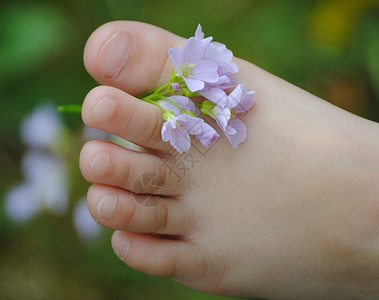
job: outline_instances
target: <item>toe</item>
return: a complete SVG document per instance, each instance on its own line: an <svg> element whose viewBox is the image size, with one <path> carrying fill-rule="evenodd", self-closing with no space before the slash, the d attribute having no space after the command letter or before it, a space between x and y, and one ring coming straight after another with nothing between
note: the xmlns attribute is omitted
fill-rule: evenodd
<svg viewBox="0 0 379 300"><path fill-rule="evenodd" d="M153 276L157 276L177 278L181 278L185 276L192 275L196 276L197 271L200 269L197 265L196 257L197 251L193 245L184 241L165 239L152 236L148 234L133 233L116 231L112 238L112 246L117 256L125 263L134 269Z"/></svg>
<svg viewBox="0 0 379 300"><path fill-rule="evenodd" d="M154 88L168 81L172 72L173 66L168 59L168 49L175 46L178 46L184 43L184 39L160 28L147 24L129 21L117 21L105 24L97 29L90 37L86 45L84 53L84 63L89 73L100 83L113 86L121 89L133 95L141 94Z"/></svg>
<svg viewBox="0 0 379 300"><path fill-rule="evenodd" d="M86 125L114 134L143 147L157 150L162 152L166 151L170 148L170 144L162 141L161 132L163 122L161 109L156 106L142 101L118 89L105 86L98 86L88 93L83 104L82 115L83 120Z"/></svg>
<svg viewBox="0 0 379 300"><path fill-rule="evenodd" d="M165 159L149 153L136 152L105 141L91 141L83 146L80 156L80 168L83 175L86 180L93 183L98 183L122 188L133 192L137 194L157 194L167 196L172 196L181 194L186 187L187 182L186 177L179 178L166 167Z"/></svg>
<svg viewBox="0 0 379 300"><path fill-rule="evenodd" d="M183 203L177 200L156 195L137 195L125 190L105 185L95 184L89 190L87 196L88 206L91 214L96 221L102 225L115 230L149 233L153 233L178 236L193 231L192 227L194 218L191 210Z"/></svg>

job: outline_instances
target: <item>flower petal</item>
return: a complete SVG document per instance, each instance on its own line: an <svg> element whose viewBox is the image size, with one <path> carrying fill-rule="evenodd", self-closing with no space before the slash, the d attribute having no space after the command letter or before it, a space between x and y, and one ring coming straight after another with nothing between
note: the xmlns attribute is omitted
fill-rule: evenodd
<svg viewBox="0 0 379 300"><path fill-rule="evenodd" d="M169 126L168 122L164 122L164 123L161 130L162 139L165 143L166 142L172 139L172 135L173 129Z"/></svg>
<svg viewBox="0 0 379 300"><path fill-rule="evenodd" d="M231 62L223 61L218 61L219 68L221 68L225 70L223 71L229 73L233 74L238 72L239 71L239 67L235 64Z"/></svg>
<svg viewBox="0 0 379 300"><path fill-rule="evenodd" d="M227 95L223 89L215 87L208 87L208 86L198 92L207 99L220 106L225 106L227 103L228 99Z"/></svg>
<svg viewBox="0 0 379 300"><path fill-rule="evenodd" d="M220 135L213 127L208 124L204 122L202 125L202 132L198 135L196 136L204 147L209 147L213 145L220 136Z"/></svg>
<svg viewBox="0 0 379 300"><path fill-rule="evenodd" d="M236 134L237 130L236 132L236 129L231 126L226 126L224 133L226 133L230 135L232 135Z"/></svg>
<svg viewBox="0 0 379 300"><path fill-rule="evenodd" d="M197 135L201 133L202 129L202 127L201 127L204 122L204 120L200 118L193 117L193 116L186 115L182 115L177 117L177 119L180 124L183 124L184 127L189 134L193 135Z"/></svg>
<svg viewBox="0 0 379 300"><path fill-rule="evenodd" d="M219 80L219 76L217 72L218 67L216 63L209 60L203 60L200 62L193 68L191 78L201 80L205 82L211 83L215 83Z"/></svg>
<svg viewBox="0 0 379 300"><path fill-rule="evenodd" d="M184 78L184 80L188 88L191 92L196 92L204 88L205 84L203 81L195 79L189 78Z"/></svg>
<svg viewBox="0 0 379 300"><path fill-rule="evenodd" d="M233 54L231 50L227 49L226 45L218 42L212 42L212 46L214 46L218 54L220 60L226 61L230 62L232 60L233 56Z"/></svg>
<svg viewBox="0 0 379 300"><path fill-rule="evenodd" d="M202 28L200 24L199 23L195 33L195 38L200 39L204 39L204 33L202 32Z"/></svg>
<svg viewBox="0 0 379 300"><path fill-rule="evenodd" d="M173 104L168 101L163 99L164 100L160 100L156 102L163 107L166 111L171 111L176 115L180 115L182 113L180 109Z"/></svg>
<svg viewBox="0 0 379 300"><path fill-rule="evenodd" d="M175 47L171 48L168 50L169 56L173 63L175 67L179 74L181 74L180 65L181 67L182 61L182 55L181 50Z"/></svg>
<svg viewBox="0 0 379 300"><path fill-rule="evenodd" d="M240 102L235 108L236 112L239 113L245 112L247 111L254 105L255 101L255 91L251 91L246 93L245 97L242 98Z"/></svg>
<svg viewBox="0 0 379 300"><path fill-rule="evenodd" d="M204 59L205 59L217 62L219 60L219 56L216 47L213 46L213 43L211 43L207 45L206 50L204 55Z"/></svg>
<svg viewBox="0 0 379 300"><path fill-rule="evenodd" d="M228 107L230 108L234 108L239 104L241 100L244 96L246 92L246 89L243 84L238 84L235 88L228 96Z"/></svg>
<svg viewBox="0 0 379 300"><path fill-rule="evenodd" d="M212 37L208 37L204 39L204 33L202 32L202 28L200 24L199 24L195 33L195 38L201 40L202 42L207 44L211 42L213 38Z"/></svg>
<svg viewBox="0 0 379 300"><path fill-rule="evenodd" d="M180 153L186 152L190 149L191 145L191 140L189 135L186 131L176 130L173 132L173 136L171 140L170 139L170 144Z"/></svg>
<svg viewBox="0 0 379 300"><path fill-rule="evenodd" d="M219 127L224 131L230 119L231 113L230 109L227 107L222 107L217 105L214 109L216 110L216 121Z"/></svg>
<svg viewBox="0 0 379 300"><path fill-rule="evenodd" d="M233 108L235 109L237 113L240 113L248 111L253 105L255 101L255 91L246 92L246 87L242 84L238 84L236 88L229 94L228 99L228 107Z"/></svg>
<svg viewBox="0 0 379 300"><path fill-rule="evenodd" d="M193 64L197 64L202 61L205 51L205 45L202 41L195 38L189 38L183 47L182 52L182 61L181 63Z"/></svg>
<svg viewBox="0 0 379 300"><path fill-rule="evenodd" d="M225 133L226 136L232 145L235 149L239 146L238 145L244 141L245 141L247 134L246 126L245 125L240 119L236 118L235 120L230 120L228 124L228 125L236 130L236 133L232 135L226 132Z"/></svg>
<svg viewBox="0 0 379 300"><path fill-rule="evenodd" d="M191 111L195 113L197 115L199 115L200 112L198 107L196 107L194 103L189 98L184 96L179 96L176 95L168 97L176 103L186 111ZM177 115L181 114L181 112L179 113L173 112ZM176 106L171 103L169 103L173 106ZM175 108L178 110L179 110L177 107ZM166 99L165 101L167 102Z"/></svg>

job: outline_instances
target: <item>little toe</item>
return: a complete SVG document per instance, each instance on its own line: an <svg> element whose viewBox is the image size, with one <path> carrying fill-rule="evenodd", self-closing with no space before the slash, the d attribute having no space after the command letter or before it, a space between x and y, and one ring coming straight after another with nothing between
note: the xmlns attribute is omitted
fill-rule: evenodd
<svg viewBox="0 0 379 300"><path fill-rule="evenodd" d="M197 248L192 244L185 241L160 238L147 234L135 233L116 231L112 238L112 246L117 256L126 264L132 268L141 272L154 276L169 277L177 279L190 276L196 277L203 269L200 265L198 258Z"/></svg>

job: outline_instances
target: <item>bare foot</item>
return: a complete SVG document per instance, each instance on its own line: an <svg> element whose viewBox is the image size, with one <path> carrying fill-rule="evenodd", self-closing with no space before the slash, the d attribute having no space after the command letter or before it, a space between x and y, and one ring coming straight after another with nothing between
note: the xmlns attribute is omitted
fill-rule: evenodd
<svg viewBox="0 0 379 300"><path fill-rule="evenodd" d="M162 114L159 108L139 100L134 97L167 82L174 67L168 58L168 49L174 46L181 47L185 40L159 28L143 23L118 21L103 25L89 38L84 55L85 65L90 74L104 86L97 87L88 94L83 104L83 120L88 125L120 136L146 149L142 152L132 151L108 142L94 141L87 143L82 149L80 164L83 176L93 184L88 193L88 203L91 214L99 223L116 231L112 239L112 245L117 255L130 267L150 275L171 277L183 284L203 292L226 295L289 299L358 299L379 293L378 273L378 220L379 204L376 200L378 193L378 178L379 128L377 124L350 114L278 78L243 60L234 60L241 67L236 80L256 92L256 105L243 119L248 129L248 139L235 151L225 137L204 154L205 148L192 147L186 160L174 165L171 146L161 140ZM155 174L159 177L140 179L143 174ZM155 193L161 194L164 187L164 197L154 198ZM188 167L185 173L182 168L186 162Z"/></svg>

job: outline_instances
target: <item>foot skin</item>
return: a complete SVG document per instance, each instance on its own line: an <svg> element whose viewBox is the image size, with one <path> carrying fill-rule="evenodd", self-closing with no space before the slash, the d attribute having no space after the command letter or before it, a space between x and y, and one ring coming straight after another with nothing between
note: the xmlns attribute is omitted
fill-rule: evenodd
<svg viewBox="0 0 379 300"><path fill-rule="evenodd" d="M88 205L93 218L102 225L115 230L112 240L114 251L126 265L150 275L170 277L191 288L212 294L287 299L321 299L330 298L353 299L377 292L378 260L374 250L377 245L379 230L377 225L378 205L375 200L378 193L377 160L379 134L378 125L348 113L278 78L243 60L234 60L240 67L237 80L256 92L256 105L242 118L248 129L248 139L235 150L224 137L204 155L193 146L189 152L193 165L184 173L179 164L171 170L166 165L172 166L171 146L161 140L162 114L159 108L139 100L134 97L169 81L173 66L168 57L168 49L174 46L181 47L185 40L159 28L143 23L118 21L106 24L96 30L87 42L84 57L86 69L102 85L89 92L84 102L82 116L86 125L118 135L142 147L144 151L133 151L105 141L91 141L83 147L80 158L80 165L84 178L95 184L88 190ZM157 174L165 185L164 197L155 198L156 186L149 184L143 187L134 183L145 173ZM157 205L144 205L147 194L151 194Z"/></svg>

